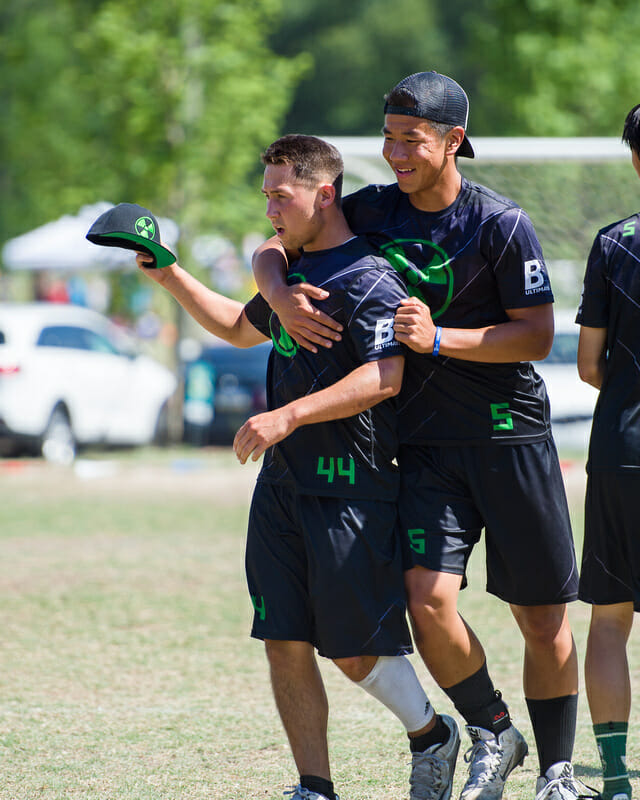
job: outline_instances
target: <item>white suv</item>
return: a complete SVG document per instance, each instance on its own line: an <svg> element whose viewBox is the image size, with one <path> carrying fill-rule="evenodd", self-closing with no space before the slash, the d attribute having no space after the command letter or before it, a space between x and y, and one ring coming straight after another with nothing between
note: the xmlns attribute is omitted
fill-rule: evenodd
<svg viewBox="0 0 640 800"><path fill-rule="evenodd" d="M170 370L146 356L137 354L129 346L123 347L126 335L105 317L91 310L77 306L52 303L0 303L0 442L6 450L26 446L54 461L70 463L73 459L77 445L100 444L111 445L140 445L152 442L165 431L168 405L178 381Z"/></svg>

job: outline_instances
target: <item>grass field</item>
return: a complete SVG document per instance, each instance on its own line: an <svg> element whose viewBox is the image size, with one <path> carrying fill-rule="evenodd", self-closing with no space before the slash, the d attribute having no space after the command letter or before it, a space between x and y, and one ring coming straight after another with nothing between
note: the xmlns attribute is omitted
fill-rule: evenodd
<svg viewBox="0 0 640 800"><path fill-rule="evenodd" d="M256 473L255 465L240 467L227 449L120 452L80 460L74 469L55 468L38 461L0 461L0 800L85 798L89 800L228 800L281 798L283 791L297 776L271 698L262 646L248 637L251 610L244 583L243 552L248 500ZM336 787L343 800L399 800L408 796L409 755L403 730L393 716L341 676L329 663L323 665L331 707L330 740ZM472 558L471 586L462 593L461 609L486 646L491 671L530 747L531 755L508 782L505 798L533 798L537 761L521 687L522 641L505 606L485 593L481 551ZM597 756L583 692L575 757L576 773L587 783L599 787ZM580 456L565 457L565 472L579 551L582 522L583 466ZM589 609L574 603L570 614L582 662ZM637 793L640 744L634 733L640 709L633 708L628 759ZM436 707L448 713L454 711L416 658L412 659ZM638 648L629 650L635 688L638 684ZM461 752L455 784L458 792L466 774Z"/></svg>

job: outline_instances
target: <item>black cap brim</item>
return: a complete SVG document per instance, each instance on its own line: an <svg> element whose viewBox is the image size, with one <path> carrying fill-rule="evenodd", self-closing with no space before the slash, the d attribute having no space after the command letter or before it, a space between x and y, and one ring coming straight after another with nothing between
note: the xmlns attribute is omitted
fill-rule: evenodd
<svg viewBox="0 0 640 800"><path fill-rule="evenodd" d="M118 232L94 234L90 232L85 236L88 240L95 244L106 246L119 247L130 250L146 253L154 257L155 263L147 266L162 268L176 262L176 256L167 248L152 241L145 237L123 232Z"/></svg>
<svg viewBox="0 0 640 800"><path fill-rule="evenodd" d="M465 136L460 146L457 151L456 155L462 157L471 158L471 159L475 158L475 154L473 149L466 135Z"/></svg>

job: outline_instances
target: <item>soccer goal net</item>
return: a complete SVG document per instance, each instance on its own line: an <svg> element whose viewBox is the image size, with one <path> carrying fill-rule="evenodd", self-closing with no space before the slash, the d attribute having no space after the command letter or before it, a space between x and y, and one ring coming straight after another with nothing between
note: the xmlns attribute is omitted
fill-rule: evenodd
<svg viewBox="0 0 640 800"><path fill-rule="evenodd" d="M571 308L577 307L587 257L598 228L631 214L640 208L640 184L631 164L629 149L616 138L493 138L471 137L476 155L475 160L459 159L458 166L464 175L514 200L529 213L540 239L551 276L557 306ZM345 190L349 191L368 183L389 183L394 179L381 154L382 138L336 137L330 139L342 153L345 161Z"/></svg>

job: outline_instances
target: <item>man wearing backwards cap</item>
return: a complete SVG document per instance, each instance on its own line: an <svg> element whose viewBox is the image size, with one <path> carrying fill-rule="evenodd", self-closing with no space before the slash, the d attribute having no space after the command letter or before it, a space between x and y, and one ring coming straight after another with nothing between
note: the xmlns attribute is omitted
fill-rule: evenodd
<svg viewBox="0 0 640 800"><path fill-rule="evenodd" d="M569 800L584 792L571 767L576 721L578 682L577 657L565 605L577 596L577 569L566 498L550 424L546 388L528 361L544 358L553 340L553 297L539 242L527 214L513 202L461 176L456 157L475 157L466 133L469 100L455 80L435 72L420 72L401 80L386 97L383 154L395 174L396 184L366 187L345 198L342 205L353 232L377 234L381 250L404 277L413 296L403 302L395 315L395 337L407 346L407 369L399 404L402 447L398 458L403 482L399 508L406 550L406 581L415 640L424 662L466 721L472 745L467 756L470 772L460 800L500 800L507 775L522 762L528 751L488 673L483 646L457 611L458 592L465 584L466 565L472 549L485 528L488 590L509 604L525 641L524 688L541 767L536 789L539 800ZM305 347L331 346L341 331L308 302L326 296L315 286L286 287L282 277L283 250L272 239L256 251L253 264L258 285L290 334Z"/></svg>

